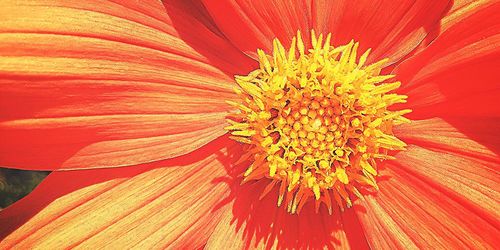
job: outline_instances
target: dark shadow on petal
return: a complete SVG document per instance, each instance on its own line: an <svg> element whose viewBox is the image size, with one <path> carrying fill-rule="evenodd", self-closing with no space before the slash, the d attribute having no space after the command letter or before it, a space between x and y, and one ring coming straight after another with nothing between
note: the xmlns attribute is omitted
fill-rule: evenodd
<svg viewBox="0 0 500 250"><path fill-rule="evenodd" d="M407 104L400 106L413 109L412 113L407 116L412 120L429 119L436 117L443 119L465 135L473 140L486 147L494 153L500 155L499 137L498 132L500 128L499 108L498 101L500 97L498 66L500 62L500 51L490 44L497 32L493 27L497 24L499 3L482 7L451 26L428 46L418 54L399 65L395 72L402 83L401 92L409 96ZM477 50L460 50L472 46L476 46Z"/></svg>
<svg viewBox="0 0 500 250"><path fill-rule="evenodd" d="M182 1L172 0L164 0L162 1L174 27L180 38L195 50L206 58L213 66L217 67L223 71L230 77L236 75L245 74L258 67L257 62L245 55L228 41L218 29L200 0L186 0Z"/></svg>
<svg viewBox="0 0 500 250"><path fill-rule="evenodd" d="M482 57L464 64L455 65L432 75L421 82L404 89L404 94L408 95L408 104L400 106L414 110L407 117L413 120L430 119L436 117L441 118L473 140L486 147L496 154L500 156L499 135L495 132L500 130L500 118L497 117L500 110L497 104L500 97L500 90L498 86L499 76L493 72L498 64L499 53ZM415 63L425 63L417 61Z"/></svg>
<svg viewBox="0 0 500 250"><path fill-rule="evenodd" d="M277 206L279 188L278 184L263 198L259 199L266 186L270 183L270 179L264 179L242 183L242 176L251 161L245 161L240 164L231 166L227 170L228 176L214 179L214 182L224 182L231 186L231 193L214 208L215 211L227 205L231 205L232 217L231 224L236 230L226 237L234 237L239 232L243 232L241 240L244 244L245 248L250 249L265 245L268 250L274 246L278 249L322 249L326 248L331 249L348 244L354 249L368 249L369 247L357 214L366 212L366 208L351 195L355 205L342 211L335 205L331 216L325 205L321 205L318 214L315 210L315 204L313 200L308 201L299 214L291 214L286 210L285 203L280 207ZM359 187L360 192L366 195L376 195L375 191ZM383 175L379 178L382 182L390 178L390 176ZM235 161L238 157L238 153L236 152Z"/></svg>

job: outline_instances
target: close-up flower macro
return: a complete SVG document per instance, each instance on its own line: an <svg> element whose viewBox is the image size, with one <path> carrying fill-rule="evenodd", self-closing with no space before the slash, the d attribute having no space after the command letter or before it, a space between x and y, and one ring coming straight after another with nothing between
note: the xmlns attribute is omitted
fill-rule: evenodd
<svg viewBox="0 0 500 250"><path fill-rule="evenodd" d="M21 185L10 176L34 173L27 196L12 198L1 192L0 201L9 199L9 205L0 209L0 249L428 249L499 249L500 239L500 1L494 0L171 0L5 0L0 4L0 171L0 187Z"/></svg>

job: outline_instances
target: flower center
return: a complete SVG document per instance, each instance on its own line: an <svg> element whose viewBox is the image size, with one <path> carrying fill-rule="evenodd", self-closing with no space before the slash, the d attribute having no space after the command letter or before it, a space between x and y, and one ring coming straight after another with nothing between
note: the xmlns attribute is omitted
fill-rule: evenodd
<svg viewBox="0 0 500 250"><path fill-rule="evenodd" d="M377 163L385 159L394 158L388 155L389 150L403 150L407 145L392 134L392 126L410 121L402 116L412 110L391 111L387 108L393 104L406 102L406 96L390 93L400 86L400 82L386 82L394 75L380 75L381 70L387 59L365 66L369 50L357 58L358 43L352 41L345 46L333 47L330 43L331 36L329 33L323 43L323 35L316 36L312 30L312 49L306 50L299 31L288 50L275 38L272 55L266 55L262 50L258 50L260 67L245 76L236 76L236 81L241 88L235 90L240 98L240 102L227 102L238 108L228 121L231 125L225 128L230 131L233 139L250 145L247 155L254 161L244 174L245 181L267 178L271 181L264 191L263 195L267 194L275 185L279 185L278 207L285 203L290 213L298 213L308 200L316 200L316 209L322 204L326 205L331 214L334 203L343 209L352 205L353 196L361 197L360 188L371 188L376 189Z"/></svg>

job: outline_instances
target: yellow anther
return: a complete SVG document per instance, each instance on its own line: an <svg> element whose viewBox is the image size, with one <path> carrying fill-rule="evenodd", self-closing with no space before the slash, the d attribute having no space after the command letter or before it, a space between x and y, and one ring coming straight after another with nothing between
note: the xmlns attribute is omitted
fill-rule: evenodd
<svg viewBox="0 0 500 250"><path fill-rule="evenodd" d="M359 127L361 124L360 120L357 118L355 118L351 120L351 125L354 127Z"/></svg>
<svg viewBox="0 0 500 250"><path fill-rule="evenodd" d="M328 133L328 128L325 126L321 126L319 129L319 133L324 134L322 135L326 135L327 131Z"/></svg>
<svg viewBox="0 0 500 250"><path fill-rule="evenodd" d="M282 129L283 133L288 134L290 134L291 130L291 127L287 125L282 127L284 128Z"/></svg>
<svg viewBox="0 0 500 250"><path fill-rule="evenodd" d="M318 130L320 129L322 124L321 119L317 118L318 119L314 119L314 120L311 127L313 128L311 129Z"/></svg>
<svg viewBox="0 0 500 250"><path fill-rule="evenodd" d="M315 133L311 132L308 132L307 137L307 139L312 140L315 138Z"/></svg>
<svg viewBox="0 0 500 250"><path fill-rule="evenodd" d="M325 182L327 183L331 183L333 180L334 179L330 176L326 176L325 178Z"/></svg>
<svg viewBox="0 0 500 250"><path fill-rule="evenodd" d="M237 131L233 131L232 134L238 136L252 136L256 134L257 133L253 130L241 130Z"/></svg>
<svg viewBox="0 0 500 250"><path fill-rule="evenodd" d="M316 159L320 158L322 154L322 153L318 151L314 151L314 154L313 154ZM314 144L314 143L315 142L311 143ZM314 146L313 147L314 149Z"/></svg>
<svg viewBox="0 0 500 250"><path fill-rule="evenodd" d="M332 142L335 138L333 133L332 132L328 132L326 135L326 141L328 142Z"/></svg>
<svg viewBox="0 0 500 250"><path fill-rule="evenodd" d="M269 166L269 174L272 178L276 173L277 169L277 165L274 163L270 163Z"/></svg>
<svg viewBox="0 0 500 250"><path fill-rule="evenodd" d="M264 112L260 112L259 114L259 118L265 120L270 119L271 117L271 116L270 112L262 111Z"/></svg>
<svg viewBox="0 0 500 250"><path fill-rule="evenodd" d="M326 169L330 167L327 161L325 160L321 160L319 163L319 167L323 169Z"/></svg>
<svg viewBox="0 0 500 250"><path fill-rule="evenodd" d="M315 100L315 102L314 100L311 104L311 107L314 109L319 109L320 107L320 103L319 102Z"/></svg>
<svg viewBox="0 0 500 250"><path fill-rule="evenodd" d="M267 147L273 143L273 139L272 138L268 136L269 137L265 137L265 138L261 143L261 144L263 147Z"/></svg>
<svg viewBox="0 0 500 250"><path fill-rule="evenodd" d="M314 184L313 186L313 190L315 197L316 200L319 200L321 196L320 195L320 188L318 184Z"/></svg>
<svg viewBox="0 0 500 250"><path fill-rule="evenodd" d="M335 173L340 182L344 183L342 184L347 184L349 183L349 179L344 169L342 168L337 168Z"/></svg>
<svg viewBox="0 0 500 250"><path fill-rule="evenodd" d="M289 188L289 191L291 191L296 184L297 184L300 179L300 173L297 169L297 171L294 171L291 175L291 180Z"/></svg>
<svg viewBox="0 0 500 250"><path fill-rule="evenodd" d="M335 138L337 139L341 137L342 137L342 132L338 130L337 129L334 133Z"/></svg>
<svg viewBox="0 0 500 250"><path fill-rule="evenodd" d="M322 105L320 106L326 107L330 105L330 101L326 98L324 98L322 99L320 104Z"/></svg>
<svg viewBox="0 0 500 250"><path fill-rule="evenodd" d="M313 156L312 156L308 154L303 157L304 161L309 162L313 162L314 160Z"/></svg>
<svg viewBox="0 0 500 250"><path fill-rule="evenodd" d="M328 116L332 117L335 113L334 109L332 107L328 107L326 111Z"/></svg>
<svg viewBox="0 0 500 250"><path fill-rule="evenodd" d="M360 163L361 167L367 171L371 174L375 176L377 175L377 171L365 160L361 160Z"/></svg>
<svg viewBox="0 0 500 250"><path fill-rule="evenodd" d="M286 119L280 116L277 121L277 122L279 126L283 126L287 124L287 123Z"/></svg>
<svg viewBox="0 0 500 250"><path fill-rule="evenodd" d="M300 118L300 122L304 125L308 124L309 122L309 118L307 116L303 116Z"/></svg>
<svg viewBox="0 0 500 250"><path fill-rule="evenodd" d="M338 129L338 125L336 124L331 124L329 127L330 131L336 131Z"/></svg>
<svg viewBox="0 0 500 250"><path fill-rule="evenodd" d="M317 135L316 133L316 138L320 141L324 141L326 136L322 133L318 133Z"/></svg>
<svg viewBox="0 0 500 250"><path fill-rule="evenodd" d="M314 110L309 110L308 115L311 119L315 119L317 116L318 115L316 111Z"/></svg>
<svg viewBox="0 0 500 250"><path fill-rule="evenodd" d="M298 133L299 137L302 138L306 138L307 134L307 132L303 130L300 130Z"/></svg>
<svg viewBox="0 0 500 250"><path fill-rule="evenodd" d="M298 122L295 122L293 125L293 129L297 131L301 130L302 126L302 124Z"/></svg>
<svg viewBox="0 0 500 250"><path fill-rule="evenodd" d="M305 152L309 154L312 154L313 152L313 148L311 147L307 147L306 149L305 147Z"/></svg>
<svg viewBox="0 0 500 250"><path fill-rule="evenodd" d="M327 126L331 125L332 123L332 119L331 121L330 117L326 116L325 118L324 116L324 125Z"/></svg>
<svg viewBox="0 0 500 250"><path fill-rule="evenodd" d="M315 139L311 142L311 146L316 149L317 148L321 145L320 144L318 140L316 139Z"/></svg>
<svg viewBox="0 0 500 250"><path fill-rule="evenodd" d="M344 156L344 151L341 149L337 149L333 152L338 156L340 157Z"/></svg>

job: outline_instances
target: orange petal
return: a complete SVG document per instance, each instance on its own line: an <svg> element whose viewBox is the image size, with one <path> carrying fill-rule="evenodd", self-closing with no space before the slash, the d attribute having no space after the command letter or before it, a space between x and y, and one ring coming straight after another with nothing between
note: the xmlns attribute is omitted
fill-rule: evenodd
<svg viewBox="0 0 500 250"><path fill-rule="evenodd" d="M427 48L420 53L402 63L394 72L402 83L401 91L410 97L407 105L415 111L408 116L415 119L423 119L437 116L441 117L448 116L481 117L487 116L494 117L500 114L499 105L495 105L500 95L498 88L500 77L496 72L500 64L500 35L498 31L500 27L500 3L498 3L458 11L446 19L442 34Z"/></svg>
<svg viewBox="0 0 500 250"><path fill-rule="evenodd" d="M497 184L500 182L500 175L498 171L498 167L500 163L500 158L489 160L479 159L467 156L463 154L428 149L417 146L410 146L407 151L400 153L396 155L397 161L402 169L420 178L436 188L449 197L454 199L472 211L476 216L480 216L500 227L498 203L500 199L500 189Z"/></svg>
<svg viewBox="0 0 500 250"><path fill-rule="evenodd" d="M205 249L245 249L245 244L243 232L243 229L238 230L238 226L233 217L230 208L233 204L229 204L222 215L220 220L211 235L206 244Z"/></svg>
<svg viewBox="0 0 500 250"><path fill-rule="evenodd" d="M51 118L19 119L0 123L2 141L0 145L0 157L2 165L25 169L77 169L111 167L127 166L170 158L185 154L207 143L224 134L224 113L205 114L159 114L137 115L106 115Z"/></svg>
<svg viewBox="0 0 500 250"><path fill-rule="evenodd" d="M188 2L164 3L157 1L111 1L59 2L38 0L26 2L13 1L3 5L0 11L2 18L0 25L0 74L1 78L0 123L0 165L26 169L65 169L128 166L174 157L188 153L224 133L223 127L225 112L230 108L223 101L233 98L233 75L248 68L253 62L220 36L208 18L199 13ZM188 13L197 13L201 16L192 16Z"/></svg>
<svg viewBox="0 0 500 250"><path fill-rule="evenodd" d="M375 249L396 248L471 249L493 248L499 244L498 235L498 224L494 225L482 218L451 196L413 174L400 169L395 165L389 165L387 171L387 178L383 181L379 182L380 190L375 197L368 196L361 205L365 207L367 211L357 211L361 222L366 230L366 235L371 247ZM432 166L427 168L438 168L442 166ZM415 163L409 168L415 168Z"/></svg>
<svg viewBox="0 0 500 250"><path fill-rule="evenodd" d="M166 161L129 168L53 172L27 197L0 212L0 233L4 238L0 244L2 249L14 246L18 248L59 248L63 247L98 248L163 248L167 247L196 249L204 245L216 225L223 210L214 209L228 193L228 186L216 178L226 176L230 164L234 161L232 157L239 148L227 138L214 142L192 154Z"/></svg>

